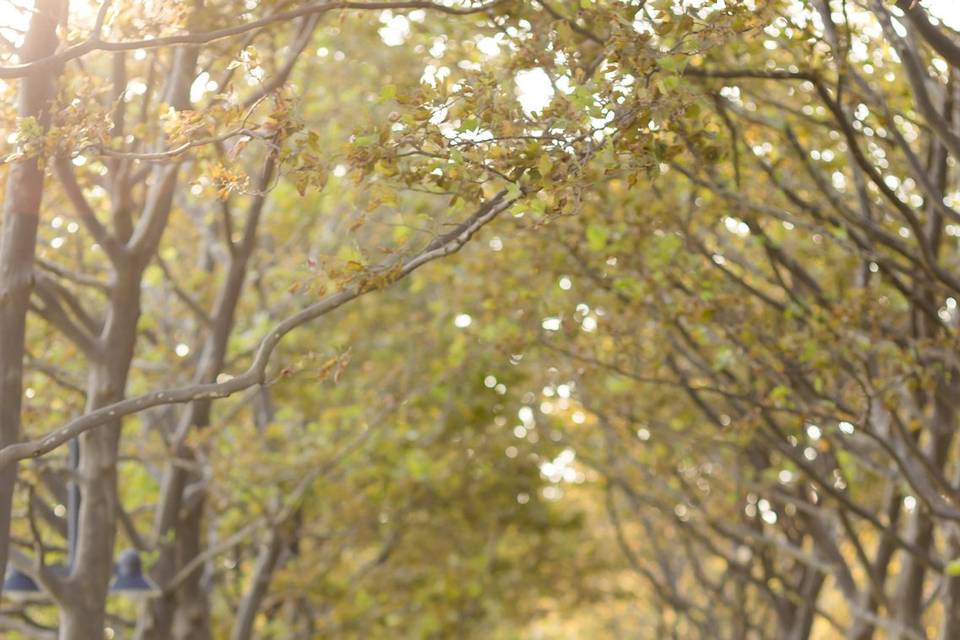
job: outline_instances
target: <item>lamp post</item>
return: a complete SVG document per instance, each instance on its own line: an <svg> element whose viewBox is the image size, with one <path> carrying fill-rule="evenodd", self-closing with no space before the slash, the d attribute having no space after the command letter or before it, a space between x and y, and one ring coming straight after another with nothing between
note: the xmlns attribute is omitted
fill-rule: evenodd
<svg viewBox="0 0 960 640"><path fill-rule="evenodd" d="M80 453L78 440L74 438L69 441L68 461L72 473L67 487L67 549L68 553L66 564L57 564L50 567L53 572L62 576L68 576L73 572L76 555L79 530L79 519L81 494L77 476L79 472ZM143 575L141 557L135 549L127 549L121 553L114 567L114 577L110 586L110 592L142 596L155 591L156 587ZM14 599L26 600L42 597L43 593L33 578L27 574L15 568L10 568L4 580L2 592Z"/></svg>

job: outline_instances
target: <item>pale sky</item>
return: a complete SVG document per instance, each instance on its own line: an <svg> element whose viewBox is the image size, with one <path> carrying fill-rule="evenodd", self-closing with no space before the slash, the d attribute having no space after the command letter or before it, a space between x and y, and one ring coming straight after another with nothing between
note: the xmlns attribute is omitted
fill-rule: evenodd
<svg viewBox="0 0 960 640"><path fill-rule="evenodd" d="M32 5L32 0L0 0L0 30L4 27L23 27L27 13L24 8ZM921 3L934 15L955 29L960 30L960 0L922 0ZM86 8L86 3L74 3Z"/></svg>
<svg viewBox="0 0 960 640"><path fill-rule="evenodd" d="M921 3L935 16L939 17L947 24L955 29L960 29L960 0L927 0Z"/></svg>

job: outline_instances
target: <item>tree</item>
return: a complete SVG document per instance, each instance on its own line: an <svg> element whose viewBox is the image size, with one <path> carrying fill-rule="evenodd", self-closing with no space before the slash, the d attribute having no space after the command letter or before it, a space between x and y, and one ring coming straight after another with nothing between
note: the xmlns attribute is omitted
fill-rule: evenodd
<svg viewBox="0 0 960 640"><path fill-rule="evenodd" d="M23 316L26 311L36 213L39 202L41 161L57 173L57 203L69 203L87 235L74 244L75 254L41 252L33 311L46 323L33 335L59 333L36 365L54 379L86 376L83 406L67 405L80 416L57 432L5 449L5 465L49 451L74 437L79 437L79 465L71 481L79 485L79 529L70 574L64 579L44 565L42 547L36 564L25 565L56 599L61 610L60 636L91 638L101 633L117 523L126 520L117 495L117 470L122 416L160 405L188 402L184 411L166 415L152 430L163 432L169 452L154 536L158 543L157 579L164 582L199 552L202 476L183 464L195 455L185 441L191 431L209 424L210 399L266 382L268 359L280 338L294 327L401 278L428 261L454 251L509 203L504 197L488 199L453 235L441 235L424 249L385 264L381 273L361 271L340 276L341 290L285 319L266 337L248 372L218 384L258 235L259 224L276 175L292 169L296 180L322 181L328 168L321 166L316 134L298 131L285 83L323 14L339 7L325 4L286 12L263 6L266 16L237 28L223 27L232 6L157 5L155 15L139 15L136 5L101 5L97 15L60 14L84 22L91 35L53 56L52 32L60 5L38 4L18 64L5 69L5 77L24 77L15 169L10 175L4 259L9 260L10 320L4 319L4 358L10 397L19 398ZM173 381L166 375L129 377L141 340L157 337L146 324L163 320L143 317L140 309L169 304L170 290L195 314L198 357L193 363L192 384L171 392L141 392ZM197 205L183 201L182 170L185 164L210 176L193 186L198 195L219 197L220 238L210 236L209 211L201 211L196 224L208 234L197 238L206 262L203 268L217 278L201 302L173 281L159 291L153 278L172 275L166 260L188 258L163 244L172 224L185 234L195 230L175 217L197 213ZM191 573L176 592L156 601L141 626L144 637L159 637L204 635L205 617L196 576ZM274 37L292 36L293 45L283 54L277 44L263 63L254 47L219 49L224 33L258 37L265 26ZM200 64L223 75L205 110L192 110L191 91L200 72ZM52 128L41 111L50 104L43 91L56 68L63 68ZM103 69L107 81L70 71L73 59L88 70ZM160 33L143 32L145 20L165 18ZM194 493L193 513L185 517L182 502L189 487ZM38 435L59 418L59 409L39 420ZM17 439L17 415L12 416L6 442ZM229 84L240 69L254 83ZM138 397L124 401L130 386L142 388ZM59 250L66 238L58 235L49 246ZM258 166L248 181L243 171L246 165ZM186 34L162 38L163 28ZM432 7L423 3L400 3L399 7ZM114 53L94 58L90 53L106 49ZM78 233L77 223L69 222L67 233ZM384 8L377 2L356 10ZM18 402L4 403L15 415ZM210 47L165 45L209 43ZM71 367L64 358L85 360ZM159 327L168 336L173 327ZM233 213L246 200L245 210Z"/></svg>
<svg viewBox="0 0 960 640"><path fill-rule="evenodd" d="M534 212L573 206L579 173L599 148L587 103L570 109L561 135L543 134L542 120L522 110L511 82L515 69L539 63L536 41L569 51L569 63L585 74L597 44L552 6L517 3L331 2L304 5L170 2L154 3L37 3L22 45L14 34L1 73L5 91L22 93L20 116L4 118L13 145L7 157L8 206L4 221L4 295L11 298L3 317L4 439L0 464L9 476L23 459L37 460L18 475L19 500L0 514L0 530L14 532L13 564L34 578L57 604L60 638L96 638L113 618L106 608L117 537L146 552L161 591L137 622L138 638L208 637L212 630L205 578L219 547L204 548L212 463L204 446L219 410L213 401L245 392L261 442L270 441L274 384L296 369L274 363L273 354L290 331L397 283L427 263L456 252L498 215L530 196ZM360 34L349 46L396 66L396 82L378 83L379 103L367 113L334 101L314 80L329 48L314 48L320 39L345 48L342 30ZM285 486L289 495L273 497L264 523L267 539L238 615L236 637L248 636L280 551L290 544L289 522L304 518L307 487ZM380 21L414 31L419 42L442 45L433 82L421 83L422 66L406 66L423 54L424 44L393 52L379 44ZM488 66L476 63L478 33L510 51ZM142 533L145 514L124 501L155 496L152 533ZM21 632L44 634L28 613L8 623ZM315 194L348 171L358 187ZM320 372L338 372L345 355L324 353ZM344 203L367 208L344 229ZM65 521L60 513L65 492L77 519ZM67 469L53 453L74 442ZM144 475L160 475L156 493L142 486ZM343 95L366 96L351 77ZM262 220L272 214L278 218L267 235ZM66 545L51 545L49 538L67 533ZM137 451L130 466L124 452L130 445ZM329 216L315 215L320 205L332 208ZM140 418L138 433L131 435L133 416ZM41 191L49 214L38 211ZM141 491L124 495L139 479ZM336 48L333 63L346 56Z"/></svg>
<svg viewBox="0 0 960 640"><path fill-rule="evenodd" d="M0 77L21 106L3 114L8 143L0 283L0 466L8 476L0 517L12 564L35 578L57 605L18 606L2 618L16 633L90 639L105 629L142 638L516 635L548 605L560 619L569 611L618 612L606 632L655 637L899 637L958 637L957 376L956 112L957 35L916 2L875 0L743 3L636 1L234 3L169 1L152 4L38 2L22 40L14 30ZM140 551L161 591L140 612L107 598L117 540ZM638 621L615 606L630 597L645 603ZM80 519L65 520L62 503L73 501Z"/></svg>
<svg viewBox="0 0 960 640"><path fill-rule="evenodd" d="M518 294L503 301L503 311L523 306L527 335L543 329L525 348L540 370L555 369L545 389L555 395L558 381L576 393L568 408L541 394L541 420L561 419L578 460L600 476L611 527L597 530L617 546L655 604L650 637L846 637L951 638L957 636L956 455L957 404L956 341L955 33L917 4L813 2L790 6L768 3L763 28L704 53L661 59L688 98L677 119L652 121L637 137L660 140L649 185L627 153L598 166L579 215L552 224L544 242L555 249L531 263L512 255L516 278L551 294L531 301ZM708 21L708 8L669 9L650 5L651 42L669 43L674 23Z"/></svg>

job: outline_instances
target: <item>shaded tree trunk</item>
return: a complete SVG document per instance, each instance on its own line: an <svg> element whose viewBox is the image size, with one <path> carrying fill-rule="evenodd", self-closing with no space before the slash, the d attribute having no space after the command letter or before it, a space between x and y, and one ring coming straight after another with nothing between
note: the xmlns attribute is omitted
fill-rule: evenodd
<svg viewBox="0 0 960 640"><path fill-rule="evenodd" d="M117 461L122 422L118 419L100 428L86 432L80 438L79 482L81 490L79 531L74 569L68 581L67 597L60 603L63 619L69 621L60 628L60 640L88 640L90 630L104 627L107 594L113 567L114 545L118 513L117 478ZM142 213L125 244L123 257L115 266L115 281L111 290L106 320L98 340L102 351L89 374L87 412L121 400L125 394L126 383L136 346L138 325L141 311L142 275L153 257L169 218L177 183L179 164L156 167L145 201ZM196 48L185 48L177 50L173 71L167 89L168 102L178 109L186 108L197 55Z"/></svg>
<svg viewBox="0 0 960 640"><path fill-rule="evenodd" d="M197 401L188 405L177 428L176 459L165 470L155 530L158 539L165 539L173 532L174 541L163 547L153 575L161 585L169 582L180 569L203 551L202 524L204 500L201 492L192 504L184 506L186 492L191 485L198 486L201 479L178 461L195 458L182 439L193 428L204 428L210 422L211 401ZM266 160L258 185L261 194L254 199L247 213L242 239L232 253L225 281L211 315L212 325L204 344L194 377L194 382L212 382L221 371L226 356L228 341L233 329L236 309L246 280L249 260L255 247L257 232L265 203L265 191L274 174L275 159L271 157ZM203 570L198 569L186 577L175 593L167 593L153 602L138 622L137 637L146 640L159 640L171 637L184 640L202 640L210 636L206 593L202 583Z"/></svg>
<svg viewBox="0 0 960 640"><path fill-rule="evenodd" d="M250 586L241 601L237 611L236 618L231 637L232 640L250 640L253 636L253 628L256 617L264 598L267 594L270 581L285 545L280 531L275 530L270 533L267 541L261 549L258 555Z"/></svg>
<svg viewBox="0 0 960 640"><path fill-rule="evenodd" d="M43 194L44 168L42 147L36 155L17 161L11 166L7 180L0 245L0 449L15 442L20 438L23 362L26 315L33 286L33 268L40 206ZM49 56L56 50L58 42L56 27L64 5L63 0L38 0L20 54L23 63ZM53 82L50 72L35 72L22 80L19 93L18 118L34 119L45 134L49 121L49 102L53 94ZM16 480L16 464L0 470L0 577L5 572L8 553L12 499Z"/></svg>

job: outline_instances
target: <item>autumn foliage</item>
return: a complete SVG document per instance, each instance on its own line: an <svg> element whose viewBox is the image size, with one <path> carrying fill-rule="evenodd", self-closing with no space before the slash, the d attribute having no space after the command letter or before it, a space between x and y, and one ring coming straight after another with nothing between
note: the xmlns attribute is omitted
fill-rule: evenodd
<svg viewBox="0 0 960 640"><path fill-rule="evenodd" d="M269 638L960 638L960 359L959 37L948 9L934 3L879 0L319 0L32 0L0 6L0 177L5 185L0 243L0 565L8 571L0 627L11 638L186 640ZM139 558L150 590L120 592L121 558Z"/></svg>

